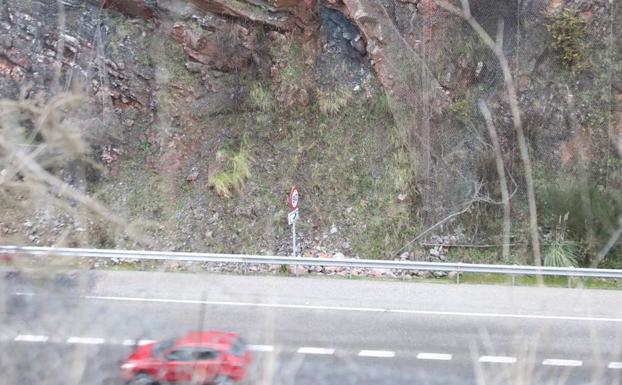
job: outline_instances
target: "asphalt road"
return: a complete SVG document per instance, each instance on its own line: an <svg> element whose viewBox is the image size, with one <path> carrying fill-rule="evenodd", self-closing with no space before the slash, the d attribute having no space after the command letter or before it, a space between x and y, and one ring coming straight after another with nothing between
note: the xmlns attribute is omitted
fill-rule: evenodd
<svg viewBox="0 0 622 385"><path fill-rule="evenodd" d="M165 338L196 329L220 329L236 331L244 336L256 355L247 384L488 384L495 385L622 384L622 293L615 291L495 286L432 284L337 279L237 276L173 273L92 271L56 281L21 278L4 279L0 284L3 300L0 306L0 368L7 385L30 383L59 384L119 384L118 362L128 355L136 341Z"/></svg>

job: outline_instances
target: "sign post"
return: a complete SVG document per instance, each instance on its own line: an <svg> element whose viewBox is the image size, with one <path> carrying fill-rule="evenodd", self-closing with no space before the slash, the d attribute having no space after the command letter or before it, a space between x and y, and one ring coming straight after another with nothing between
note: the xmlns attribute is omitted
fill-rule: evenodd
<svg viewBox="0 0 622 385"><path fill-rule="evenodd" d="M296 222L299 217L299 192L296 186L293 186L290 191L289 198L289 205L292 211L288 213L288 222L292 227L292 243L293 257L296 258ZM295 266L295 274L298 275L297 270L297 266Z"/></svg>

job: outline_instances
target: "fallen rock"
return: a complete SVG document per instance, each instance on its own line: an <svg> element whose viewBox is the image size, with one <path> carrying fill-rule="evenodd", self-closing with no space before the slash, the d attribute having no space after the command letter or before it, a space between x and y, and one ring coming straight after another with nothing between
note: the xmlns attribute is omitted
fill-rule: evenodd
<svg viewBox="0 0 622 385"><path fill-rule="evenodd" d="M369 273L370 275L374 277L389 276L393 276L393 274L390 269L371 269Z"/></svg>
<svg viewBox="0 0 622 385"><path fill-rule="evenodd" d="M185 67L189 72L194 73L201 73L204 65L202 63L196 62L186 62L185 65Z"/></svg>
<svg viewBox="0 0 622 385"><path fill-rule="evenodd" d="M305 266L299 266L289 265L288 268L288 273L292 275L300 275L307 274L309 273L309 269Z"/></svg>
<svg viewBox="0 0 622 385"><path fill-rule="evenodd" d="M199 175L199 172L197 167L192 167L189 174L188 175L187 174L186 181L191 182L196 181Z"/></svg>
<svg viewBox="0 0 622 385"><path fill-rule="evenodd" d="M417 271L417 276L421 278L430 278L432 277L432 273L428 271L419 271L418 273Z"/></svg>

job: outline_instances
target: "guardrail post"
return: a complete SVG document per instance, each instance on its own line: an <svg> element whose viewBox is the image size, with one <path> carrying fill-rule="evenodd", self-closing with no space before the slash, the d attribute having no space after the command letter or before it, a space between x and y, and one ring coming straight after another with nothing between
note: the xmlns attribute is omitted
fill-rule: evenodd
<svg viewBox="0 0 622 385"><path fill-rule="evenodd" d="M572 286L571 280L572 276L568 275L570 276L567 276L567 282L568 288L571 288Z"/></svg>
<svg viewBox="0 0 622 385"><path fill-rule="evenodd" d="M513 273L511 276L511 280L512 286L515 286L515 276Z"/></svg>
<svg viewBox="0 0 622 385"><path fill-rule="evenodd" d="M460 284L460 273L461 275L460 271L457 271L456 278L456 284Z"/></svg>

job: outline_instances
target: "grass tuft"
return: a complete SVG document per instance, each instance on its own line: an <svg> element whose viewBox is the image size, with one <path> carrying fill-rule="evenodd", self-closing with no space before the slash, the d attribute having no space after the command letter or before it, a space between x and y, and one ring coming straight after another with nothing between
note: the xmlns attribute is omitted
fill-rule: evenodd
<svg viewBox="0 0 622 385"><path fill-rule="evenodd" d="M250 100L251 106L257 109L262 112L269 112L273 110L275 106L274 100L270 91L266 87L259 83L255 83L251 86L250 93Z"/></svg>
<svg viewBox="0 0 622 385"><path fill-rule="evenodd" d="M233 185L230 175L226 171L221 171L214 176L214 187L218 195L227 198L231 198L231 192Z"/></svg>
<svg viewBox="0 0 622 385"><path fill-rule="evenodd" d="M336 86L335 88L328 90L318 90L317 95L320 112L325 115L335 115L344 109L348 104L351 94L349 90L344 86Z"/></svg>
<svg viewBox="0 0 622 385"><path fill-rule="evenodd" d="M245 181L252 176L250 164L252 160L248 142L243 140L238 151L234 151L222 149L217 152L217 159L225 163L225 168L216 174L213 178L212 184L217 194L222 197L231 199L233 192L240 192L244 187Z"/></svg>
<svg viewBox="0 0 622 385"><path fill-rule="evenodd" d="M568 242L554 242L545 249L544 258L544 265L550 267L575 267L578 265L577 258L578 253L575 245Z"/></svg>

